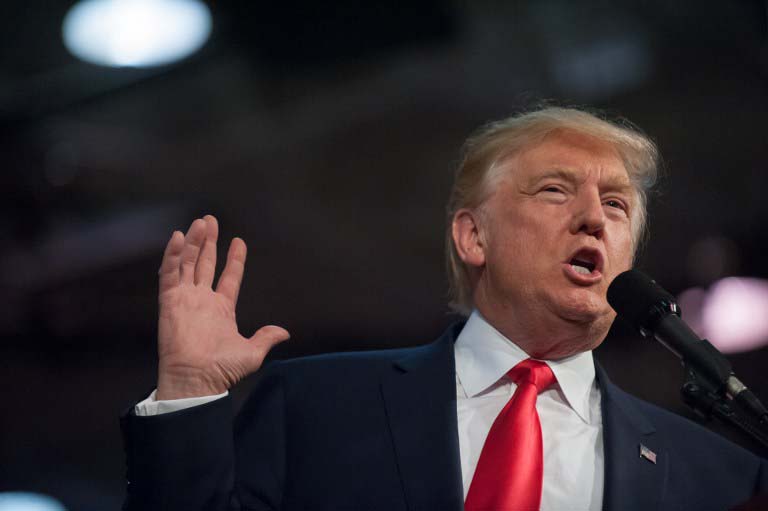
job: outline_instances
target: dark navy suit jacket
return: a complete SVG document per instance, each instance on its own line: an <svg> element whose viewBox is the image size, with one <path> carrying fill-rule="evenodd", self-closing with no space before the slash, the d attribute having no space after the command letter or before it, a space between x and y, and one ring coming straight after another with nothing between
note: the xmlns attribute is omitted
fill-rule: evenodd
<svg viewBox="0 0 768 511"><path fill-rule="evenodd" d="M317 356L270 364L259 372L256 388L233 424L230 398L178 412L152 417L123 416L122 421L128 466L128 491L124 509L133 510L348 510L430 510L461 511L463 499L457 428L455 371L453 343L462 325L455 325L435 342L418 348ZM768 489L768 462L691 422L631 396L614 386L599 366L596 377L601 390L605 462L604 510L724 510ZM641 444L656 455L654 463L639 454Z"/></svg>

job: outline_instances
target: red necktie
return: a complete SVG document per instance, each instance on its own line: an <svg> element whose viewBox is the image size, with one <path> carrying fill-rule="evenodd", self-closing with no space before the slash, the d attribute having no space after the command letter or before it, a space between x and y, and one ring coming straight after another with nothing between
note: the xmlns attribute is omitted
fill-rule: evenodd
<svg viewBox="0 0 768 511"><path fill-rule="evenodd" d="M556 381L552 371L544 362L527 359L518 364L506 374L518 385L512 397L494 421L484 444L465 503L465 511L528 511L539 510L541 501L543 470L542 438L540 422L535 406L538 394Z"/></svg>

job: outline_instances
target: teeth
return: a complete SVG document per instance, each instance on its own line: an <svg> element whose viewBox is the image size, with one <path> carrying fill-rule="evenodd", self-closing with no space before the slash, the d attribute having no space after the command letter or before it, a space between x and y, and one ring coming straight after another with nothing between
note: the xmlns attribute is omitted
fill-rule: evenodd
<svg viewBox="0 0 768 511"><path fill-rule="evenodd" d="M591 271L587 268L582 266L571 264L572 268L578 273L582 274L587 275L591 274Z"/></svg>

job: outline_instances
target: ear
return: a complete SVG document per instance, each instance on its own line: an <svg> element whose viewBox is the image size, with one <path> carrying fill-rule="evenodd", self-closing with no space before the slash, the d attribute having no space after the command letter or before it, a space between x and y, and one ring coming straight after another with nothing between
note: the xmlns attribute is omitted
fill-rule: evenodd
<svg viewBox="0 0 768 511"><path fill-rule="evenodd" d="M454 245L461 260L466 264L473 267L482 267L485 263L485 258L483 238L480 233L480 225L478 216L478 212L464 208L457 211L453 217L452 226L452 234Z"/></svg>

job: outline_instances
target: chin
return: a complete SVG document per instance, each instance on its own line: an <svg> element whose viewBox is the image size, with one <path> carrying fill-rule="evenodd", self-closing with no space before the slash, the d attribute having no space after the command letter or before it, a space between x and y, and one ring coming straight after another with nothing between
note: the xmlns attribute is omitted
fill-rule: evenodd
<svg viewBox="0 0 768 511"><path fill-rule="evenodd" d="M607 322L609 326L616 314L608 305L604 297L598 297L591 293L585 296L580 293L559 304L559 316L570 322L585 324Z"/></svg>

